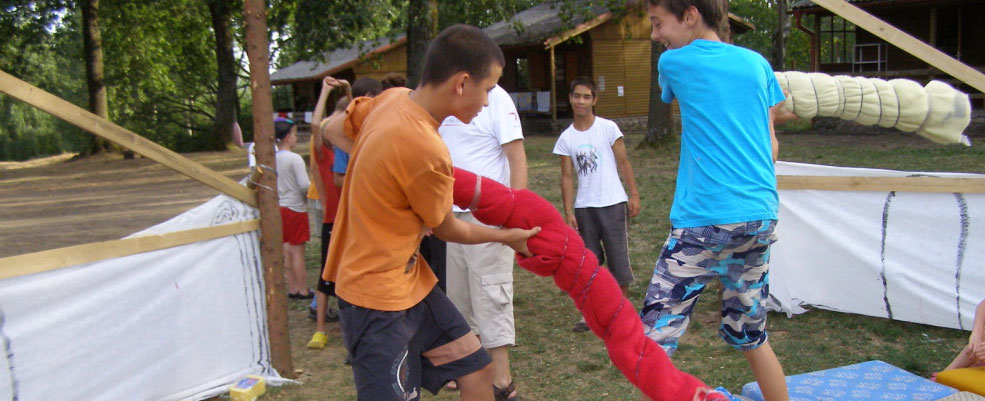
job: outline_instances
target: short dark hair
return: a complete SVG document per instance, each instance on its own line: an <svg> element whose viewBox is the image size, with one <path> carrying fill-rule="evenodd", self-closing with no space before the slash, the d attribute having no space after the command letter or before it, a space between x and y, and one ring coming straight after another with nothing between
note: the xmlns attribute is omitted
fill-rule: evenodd
<svg viewBox="0 0 985 401"><path fill-rule="evenodd" d="M284 118L277 118L274 123L275 137L277 141L284 139L288 135L295 124L292 120Z"/></svg>
<svg viewBox="0 0 985 401"><path fill-rule="evenodd" d="M406 87L406 79L402 75L396 74L389 74L383 78L380 82L383 90L385 90L394 87Z"/></svg>
<svg viewBox="0 0 985 401"><path fill-rule="evenodd" d="M443 83L456 73L465 72L475 79L480 80L484 79L488 76L491 65L495 63L501 67L505 65L505 59L501 49L492 39L479 29L473 26L462 24L457 24L444 29L430 44L427 50L425 64L421 78L420 86Z"/></svg>
<svg viewBox="0 0 985 401"><path fill-rule="evenodd" d="M352 84L352 93L354 97L361 97L363 96L374 97L383 91L382 86L378 80L368 77L360 77Z"/></svg>
<svg viewBox="0 0 985 401"><path fill-rule="evenodd" d="M569 90L569 94L574 93L575 87L580 85L586 87L590 90L593 97L597 97L596 93L597 89L597 85L593 79L587 76L578 76L571 81Z"/></svg>
<svg viewBox="0 0 985 401"><path fill-rule="evenodd" d="M682 20L685 12L689 7L694 6L702 17L706 26L720 32L721 28L727 24L728 8L728 0L647 0L647 5L662 7L672 14L676 16L678 20Z"/></svg>

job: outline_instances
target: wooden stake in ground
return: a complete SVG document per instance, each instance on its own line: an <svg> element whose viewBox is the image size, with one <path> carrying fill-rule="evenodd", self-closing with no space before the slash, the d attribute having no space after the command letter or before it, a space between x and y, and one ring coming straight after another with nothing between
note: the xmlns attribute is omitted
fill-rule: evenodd
<svg viewBox="0 0 985 401"><path fill-rule="evenodd" d="M246 46L250 67L250 87L252 92L254 132L257 167L262 170L257 187L257 195L261 219L261 259L264 269L267 317L273 367L283 376L289 377L294 375L287 319L287 298L284 292L284 260L282 248L282 231L277 192L273 131L271 91L269 75L269 54L265 5L263 0L246 0L244 6L244 17L246 29Z"/></svg>

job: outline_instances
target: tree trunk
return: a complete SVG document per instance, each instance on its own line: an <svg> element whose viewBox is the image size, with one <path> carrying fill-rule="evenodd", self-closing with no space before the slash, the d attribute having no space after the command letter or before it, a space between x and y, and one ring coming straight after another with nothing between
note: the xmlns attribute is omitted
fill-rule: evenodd
<svg viewBox="0 0 985 401"><path fill-rule="evenodd" d="M424 66L427 48L430 41L437 33L437 0L410 0L408 5L407 32L407 83L409 88L416 88L420 81Z"/></svg>
<svg viewBox="0 0 985 401"><path fill-rule="evenodd" d="M210 0L208 4L215 36L215 47L218 72L218 88L216 108L213 124L213 135L209 148L213 150L224 150L228 148L232 140L232 130L238 104L237 85L237 66L233 51L233 43L232 32L230 28L232 12L229 2L225 0Z"/></svg>
<svg viewBox="0 0 985 401"><path fill-rule="evenodd" d="M776 71L782 71L786 69L785 65L786 51L786 44L790 28L789 16L787 14L787 0L776 0L778 19L777 27L774 33L772 54L773 62L773 69Z"/></svg>
<svg viewBox="0 0 985 401"><path fill-rule="evenodd" d="M267 320L271 360L274 368L284 377L293 378L295 374L292 358L288 322L287 298L285 294L284 257L282 250L282 229L277 196L276 164L272 115L273 111L269 75L269 52L266 5L264 0L245 0L244 5L244 14L246 46L250 67L250 85L253 98L253 118L257 167L270 166L266 174L260 174L257 194L261 223L261 236L260 249L265 288Z"/></svg>
<svg viewBox="0 0 985 401"><path fill-rule="evenodd" d="M662 146L670 144L675 141L675 126L673 116L673 110L670 104L664 102L660 99L661 91L659 84L658 60L664 49L662 44L655 41L651 41L651 82L647 128L643 143L649 146Z"/></svg>
<svg viewBox="0 0 985 401"><path fill-rule="evenodd" d="M83 21L83 46L86 69L86 76L89 104L89 111L109 121L108 110L108 99L104 79L104 68L101 35L98 16L99 4L98 0L82 0L80 4ZM91 133L89 146L83 151L83 155L90 155L99 153L105 150L121 150L117 146L106 140ZM134 152L127 150L123 152L124 159L134 159Z"/></svg>
<svg viewBox="0 0 985 401"><path fill-rule="evenodd" d="M88 89L89 111L108 120L108 106L107 95L104 80L102 45L98 19L98 0L84 0L79 3L82 11L83 27L83 47L86 66L86 80ZM100 153L106 146L105 140L91 133L89 146L82 153L88 155Z"/></svg>

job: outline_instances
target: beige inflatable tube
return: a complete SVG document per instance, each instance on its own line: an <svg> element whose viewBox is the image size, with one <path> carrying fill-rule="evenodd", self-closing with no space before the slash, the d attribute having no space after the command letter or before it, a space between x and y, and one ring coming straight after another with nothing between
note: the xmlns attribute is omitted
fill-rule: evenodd
<svg viewBox="0 0 985 401"><path fill-rule="evenodd" d="M914 132L932 141L943 144L960 143L970 147L970 142L963 132L970 123L971 108L968 96L945 83L935 80L923 86L913 80L895 79L888 81L877 78L838 76L833 77L822 73L805 73L796 71L774 72L781 87L789 96L783 107L801 118L826 117L837 117L864 125L876 125L888 128L895 128L905 132Z"/></svg>

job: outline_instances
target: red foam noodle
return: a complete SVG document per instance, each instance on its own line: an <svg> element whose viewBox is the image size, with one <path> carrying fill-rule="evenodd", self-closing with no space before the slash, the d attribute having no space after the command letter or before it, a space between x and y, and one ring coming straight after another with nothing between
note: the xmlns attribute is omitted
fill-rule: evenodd
<svg viewBox="0 0 985 401"><path fill-rule="evenodd" d="M563 218L553 205L532 191L524 190L515 191L491 179L478 177L475 173L455 168L454 202L457 206L470 209L473 215L483 223L511 228L529 229L540 226L541 232L527 241L528 248L534 256L527 257L517 254L518 265L540 276L551 276L559 288L566 291L584 317L589 328L604 342L611 360L628 380L654 401L729 400L726 396L711 389L700 380L676 368L661 347L644 334L642 323L632 303L623 296L620 288L608 269L600 267L594 254L587 249L576 231L564 223Z"/></svg>

